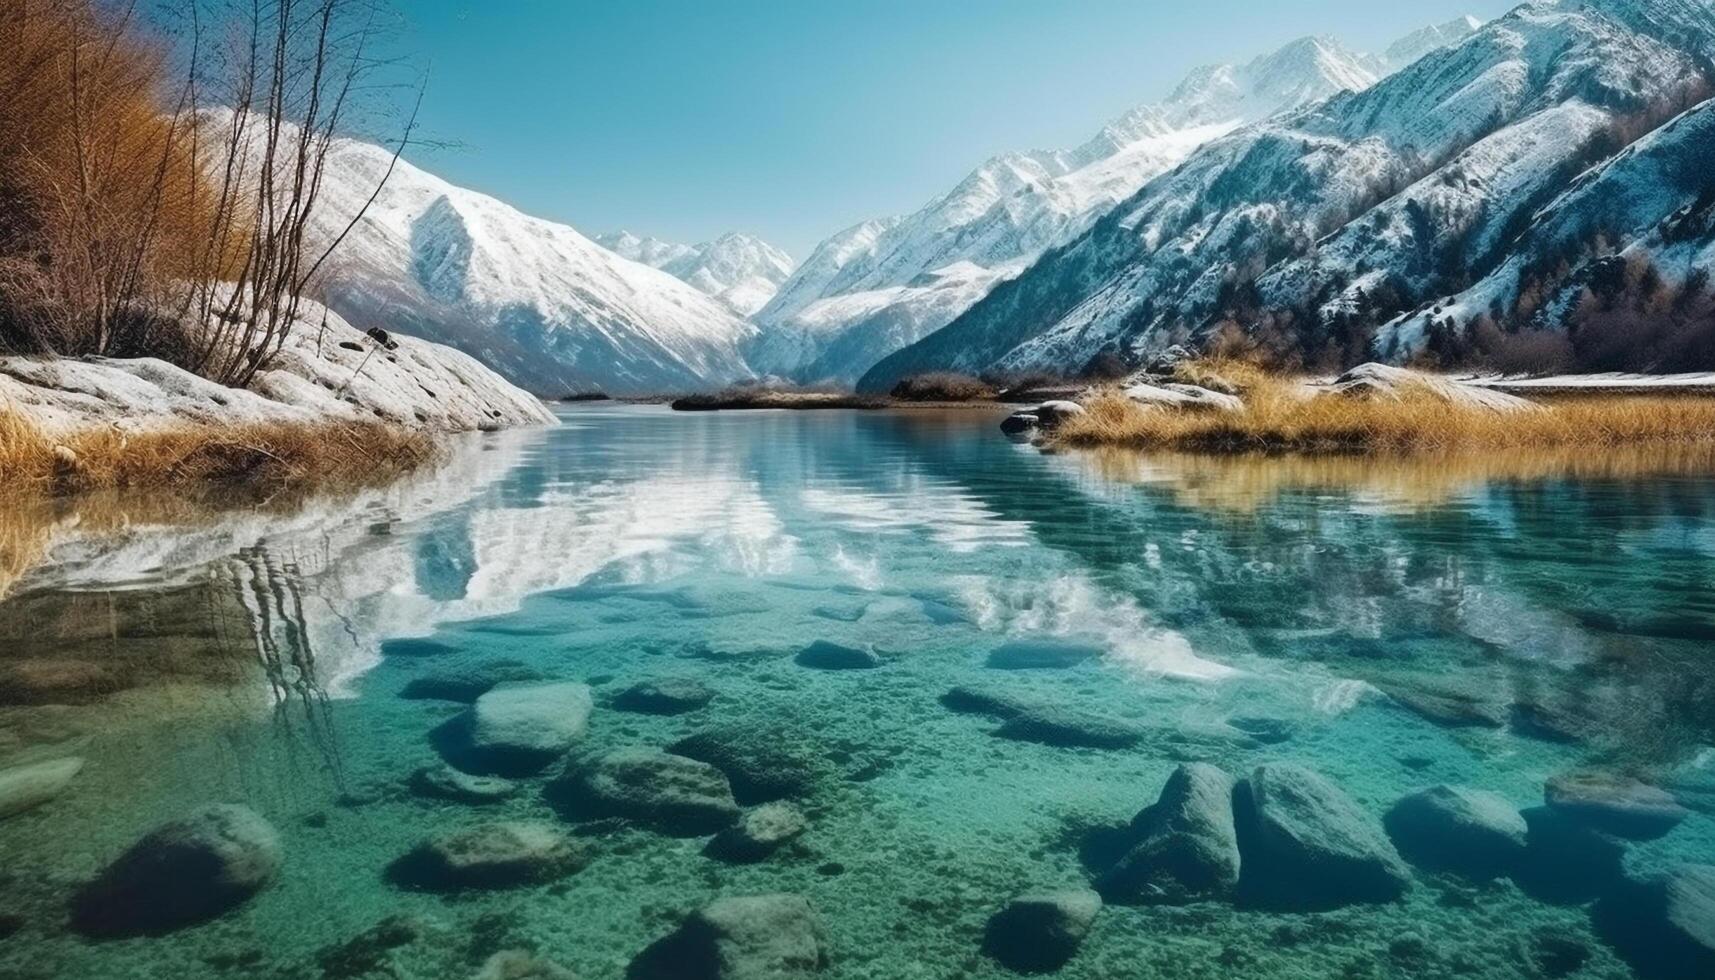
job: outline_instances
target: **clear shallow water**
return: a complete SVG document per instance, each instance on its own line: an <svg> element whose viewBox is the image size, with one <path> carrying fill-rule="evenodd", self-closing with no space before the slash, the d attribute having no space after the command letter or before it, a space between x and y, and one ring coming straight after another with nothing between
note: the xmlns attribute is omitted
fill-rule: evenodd
<svg viewBox="0 0 1715 980"><path fill-rule="evenodd" d="M392 914L416 920L416 938L378 956L374 976L466 977L496 948L532 948L589 978L616 977L685 913L725 894L801 893L827 923L833 977L1006 977L980 949L987 919L1017 892L1087 883L1103 834L1151 803L1179 761L1210 761L1239 776L1270 760L1303 763L1327 775L1376 817L1412 789L1447 782L1496 791L1521 808L1541 804L1545 778L1580 765L1639 772L1677 792L1694 813L1664 838L1630 846L1627 868L1639 877L1715 853L1715 479L1703 475L1487 477L1437 466L1395 473L1043 453L999 438L987 413L777 413L686 416L637 407L570 409L563 427L462 444L442 470L394 487L302 509L199 517L191 528L152 527L154 515L50 515L7 537L32 558L0 608L0 758L76 754L87 764L56 800L0 824L0 977L331 977L356 969L331 951ZM593 849L589 867L555 884L447 896L397 887L385 870L424 837L489 819L564 820L534 778L520 795L492 807L421 801L404 788L413 770L439 762L433 733L464 706L399 697L410 681L449 666L501 656L595 688L597 704L579 751L666 746L697 732L790 750L811 775L798 799L811 828L796 844L755 865L732 865L704 855L705 839L668 837L615 820L575 826ZM1548 902L1505 879L1481 884L1418 870L1403 901L1307 914L1200 905L1106 908L1061 977L1542 976L1560 940L1576 952L1572 976L1632 976L1635 968L1595 931L1585 904ZM286 857L279 880L233 914L163 936L92 942L66 929L68 897L142 833L200 803L245 802L279 828ZM997 721L948 709L939 698L957 684L1033 698L1131 727L1138 744L1108 751L996 737ZM673 718L617 711L606 699L639 680L696 678L717 692L708 707ZM1071 638L1106 652L1063 670L1001 671L985 664L1010 639ZM800 666L793 657L815 640L874 647L887 661L875 671L828 672Z"/></svg>

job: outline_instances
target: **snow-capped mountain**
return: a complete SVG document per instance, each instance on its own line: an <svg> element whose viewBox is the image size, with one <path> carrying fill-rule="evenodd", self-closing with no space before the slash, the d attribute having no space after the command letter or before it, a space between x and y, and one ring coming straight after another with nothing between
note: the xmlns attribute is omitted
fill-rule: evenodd
<svg viewBox="0 0 1715 980"><path fill-rule="evenodd" d="M568 226L532 217L488 196L453 185L401 160L379 195L336 252L326 292L329 305L361 329L377 325L445 343L468 352L522 386L551 394L592 387L616 393L642 393L712 387L749 375L739 348L755 329L716 300L671 275L603 248ZM387 170L391 152L367 143L342 139L330 152L322 194L312 215L311 237L329 241L358 213Z"/></svg>
<svg viewBox="0 0 1715 980"><path fill-rule="evenodd" d="M762 327L747 354L757 371L813 380L853 381L878 358L941 327L1046 250L1076 238L1099 215L1190 155L1196 148L1243 125L1343 91L1367 89L1391 69L1388 59L1353 53L1334 39L1309 37L1242 65L1211 65L1192 72L1166 100L1132 109L1077 149L1003 155L990 160L950 191L910 216L868 222L841 232L821 244L755 319ZM1414 34L1410 49L1452 42L1475 29L1475 20L1463 20Z"/></svg>
<svg viewBox="0 0 1715 980"><path fill-rule="evenodd" d="M782 250L756 237L740 233L729 233L711 241L692 246L669 242L621 231L598 236L594 241L624 257L665 271L719 301L738 316L748 316L758 311L773 298L780 286L790 277L796 266L792 258Z"/></svg>
<svg viewBox="0 0 1715 980"><path fill-rule="evenodd" d="M1705 0L1564 0L1527 4L1450 47L1441 46L1373 86L1246 127L1208 143L1104 216L1078 238L999 287L950 326L877 364L860 386L874 391L919 370L1077 370L1100 352L1136 359L1172 343L1206 336L1224 323L1297 347L1310 360L1368 345L1367 329L1422 308L1433 310L1445 297L1506 270L1506 264L1555 222L1556 200L1594 177L1588 170L1708 92L1705 70L1715 52L1715 7ZM1633 177L1615 199L1647 194L1654 212L1715 181L1703 156L1688 156L1672 193ZM1397 354L1418 335L1403 323L1384 332Z"/></svg>

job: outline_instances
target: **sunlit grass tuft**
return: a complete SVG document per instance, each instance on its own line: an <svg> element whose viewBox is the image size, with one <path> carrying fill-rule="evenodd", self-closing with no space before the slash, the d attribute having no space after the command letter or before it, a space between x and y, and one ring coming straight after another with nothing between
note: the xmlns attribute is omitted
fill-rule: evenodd
<svg viewBox="0 0 1715 980"><path fill-rule="evenodd" d="M382 483L433 460L438 452L433 438L426 432L376 424L257 424L213 427L192 425L128 434L115 429L87 429L50 437L19 412L0 409L0 499L10 500L67 495L102 490L195 490L212 485L239 486L254 492L311 484L317 490Z"/></svg>

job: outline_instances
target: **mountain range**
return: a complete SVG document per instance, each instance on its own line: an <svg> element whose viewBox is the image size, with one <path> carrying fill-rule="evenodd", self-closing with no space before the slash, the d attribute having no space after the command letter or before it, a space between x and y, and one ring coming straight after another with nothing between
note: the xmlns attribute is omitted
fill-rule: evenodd
<svg viewBox="0 0 1715 980"><path fill-rule="evenodd" d="M1708 0L1537 0L1487 24L1466 17L1411 33L1375 56L1356 53L1329 37L1307 37L1253 61L1197 69L1164 99L1134 108L1077 148L996 156L913 214L868 220L827 238L800 264L757 237L735 233L691 246L620 232L593 239L402 163L340 250L327 302L358 325L380 324L456 346L544 394L596 388L620 395L706 389L761 376L883 390L906 375L928 371L1073 374L1093 365L1136 365L1171 344L1235 340L1288 352L1310 364L1395 359L1555 332L1582 346L1574 315L1660 281L1705 283L1715 259L1715 111L1708 102L1715 61L1715 11ZM390 153L345 140L335 149L312 234L336 234L387 170Z"/></svg>
<svg viewBox="0 0 1715 980"><path fill-rule="evenodd" d="M944 329L881 360L859 383L864 390L884 390L900 377L928 370L983 372L1075 371L1104 355L1132 364L1175 342L1207 340L1222 330L1293 350L1311 363L1410 357L1434 339L1456 341L1476 330L1479 314L1499 323L1564 330L1565 291L1582 289L1617 248L1655 248L1677 234L1680 272L1708 259L1708 218L1715 182L1704 125L1715 46L1715 9L1705 0L1564 0L1527 4L1380 81L1236 130L1210 142L989 295Z"/></svg>

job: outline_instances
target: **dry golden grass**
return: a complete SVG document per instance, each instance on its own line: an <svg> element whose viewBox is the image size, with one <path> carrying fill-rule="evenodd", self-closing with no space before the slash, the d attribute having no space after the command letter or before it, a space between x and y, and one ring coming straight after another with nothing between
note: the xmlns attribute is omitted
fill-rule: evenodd
<svg viewBox="0 0 1715 980"><path fill-rule="evenodd" d="M1715 473L1715 447L1637 447L1594 453L1568 447L1501 452L1382 457L1345 455L1141 453L1130 449L1106 447L1067 454L1087 467L1094 476L1106 483L1163 488L1185 505L1210 510L1246 513L1268 505L1285 494L1300 492L1336 492L1352 494L1387 508L1408 511L1438 507L1472 490L1497 483L1526 483L1556 478L1630 480Z"/></svg>
<svg viewBox="0 0 1715 980"><path fill-rule="evenodd" d="M1172 411L1140 406L1114 391L1089 401L1087 414L1068 421L1054 436L1058 444L1077 447L1109 446L1220 454L1269 453L1396 455L1559 449L1606 451L1644 447L1694 449L1715 446L1715 399L1629 396L1593 397L1546 403L1534 411L1508 412L1451 403L1427 391L1404 391L1399 398L1307 396L1301 382L1264 376L1251 367L1225 365L1203 369L1220 373L1242 391L1247 409L1237 413Z"/></svg>
<svg viewBox="0 0 1715 980"><path fill-rule="evenodd" d="M191 426L127 435L114 430L89 429L52 439L17 412L0 409L0 500L7 503L95 491L168 489L186 493L241 490L254 499L292 488L332 489L382 483L435 459L438 447L428 433L377 424L260 424L214 427Z"/></svg>

